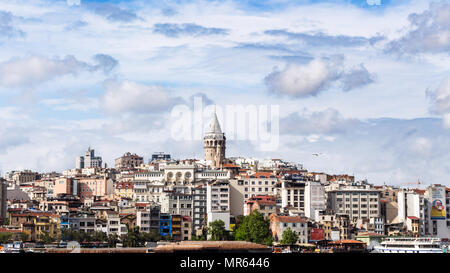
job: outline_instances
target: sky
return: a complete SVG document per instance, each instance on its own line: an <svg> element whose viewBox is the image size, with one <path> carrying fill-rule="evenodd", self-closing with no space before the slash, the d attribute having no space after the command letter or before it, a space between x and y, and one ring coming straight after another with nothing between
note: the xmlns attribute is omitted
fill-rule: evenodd
<svg viewBox="0 0 450 273"><path fill-rule="evenodd" d="M147 159L155 152L168 152L175 158L203 158L203 143L201 139L178 139L173 136L174 117L172 111L178 104L193 109L194 98L202 98L204 106L248 105L279 106L279 146L267 152L255 141L234 139L227 142L226 156L231 157L279 158L301 164L310 171L355 175L358 180L366 179L371 183L401 185L419 180L426 184L450 184L450 1L378 0L291 1L285 0L197 0L175 1L12 0L0 2L0 171L4 173L11 170L61 171L75 167L75 157L83 154L88 147L94 148L108 166L113 166L114 159L127 152L137 153ZM206 125L210 117L210 112L202 117Z"/></svg>

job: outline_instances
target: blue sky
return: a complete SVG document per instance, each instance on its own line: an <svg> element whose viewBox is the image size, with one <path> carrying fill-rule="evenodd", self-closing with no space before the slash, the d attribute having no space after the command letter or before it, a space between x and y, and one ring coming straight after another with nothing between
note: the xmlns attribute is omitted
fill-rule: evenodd
<svg viewBox="0 0 450 273"><path fill-rule="evenodd" d="M349 173L376 184L389 183L399 185L419 179L427 183L449 184L450 170L450 1L381 1L381 5L371 5L369 1L291 1L285 0L249 1L86 1L42 1L15 0L0 3L0 171L27 169L43 171L60 171L74 167L75 157L91 146L112 166L115 158L128 151L143 155L147 160L154 151L170 152L175 158L203 158L202 141L177 141L169 137L172 121L170 114L174 104L189 104L193 96L200 94L210 103L221 105L280 105L280 148L267 153L247 141L229 141L227 148L227 156L252 156L260 158L281 158L303 164L309 170L333 173ZM318 152L323 153L320 158L311 155Z"/></svg>

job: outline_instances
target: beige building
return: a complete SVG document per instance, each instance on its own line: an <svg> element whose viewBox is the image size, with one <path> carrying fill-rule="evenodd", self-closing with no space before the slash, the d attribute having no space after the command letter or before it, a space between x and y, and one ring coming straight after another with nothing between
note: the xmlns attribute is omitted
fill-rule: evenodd
<svg viewBox="0 0 450 273"><path fill-rule="evenodd" d="M273 214L270 217L270 225L273 237L275 242L280 242L282 239L283 232L289 228L293 231L296 232L299 237L297 244L304 244L308 243L308 226L307 221L303 218L299 216L280 216Z"/></svg>
<svg viewBox="0 0 450 273"><path fill-rule="evenodd" d="M354 222L361 219L368 220L371 218L381 218L380 199L380 191L375 189L354 187L341 187L343 188L332 190L327 192L328 196L328 208L340 214L345 214L349 215L351 220Z"/></svg>
<svg viewBox="0 0 450 273"><path fill-rule="evenodd" d="M32 182L38 179L39 179L39 173L35 172L33 172L30 170L25 170L23 171L15 172L12 177L14 184L18 185L22 185L26 183Z"/></svg>
<svg viewBox="0 0 450 273"><path fill-rule="evenodd" d="M181 234L182 238L180 238L184 241L187 241L192 239L192 221L191 217L187 216L181 216L182 221L181 222Z"/></svg>
<svg viewBox="0 0 450 273"><path fill-rule="evenodd" d="M53 196L56 197L59 195L65 194L68 195L72 195L76 194L77 190L76 187L76 183L74 183L74 179L72 178L63 177L55 180L53 190ZM75 189L74 187L75 184Z"/></svg>
<svg viewBox="0 0 450 273"><path fill-rule="evenodd" d="M261 196L255 196L247 200L246 204L245 215L249 215L253 210L256 210L262 214L265 218L267 218L272 214L277 214L276 199L274 196L267 195L263 195Z"/></svg>
<svg viewBox="0 0 450 273"><path fill-rule="evenodd" d="M131 169L139 167L140 165L144 163L143 157L139 156L136 154L132 154L128 152L122 156L116 159L115 160L115 168L118 169Z"/></svg>

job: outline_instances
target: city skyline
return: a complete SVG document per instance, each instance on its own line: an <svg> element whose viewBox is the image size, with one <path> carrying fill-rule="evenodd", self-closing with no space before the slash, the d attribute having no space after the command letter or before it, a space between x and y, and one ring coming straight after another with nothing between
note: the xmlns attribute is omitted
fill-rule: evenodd
<svg viewBox="0 0 450 273"><path fill-rule="evenodd" d="M170 132L173 121L170 114L173 107L180 104L192 107L194 98L202 97L204 105L280 105L280 145L277 151L262 151L249 141L227 140L227 157L279 158L301 164L308 170L335 174L348 173L377 185L386 184L399 185L419 179L427 184L439 183L448 185L450 165L449 111L450 79L449 55L450 47L450 2L443 1L381 1L381 5L372 5L365 1L230 1L189 1L182 3L154 1L80 1L10 1L0 4L0 120L0 172L28 169L41 172L60 171L74 167L74 158L91 146L109 166L114 166L114 159L129 151L148 159L153 152L166 152L176 159L203 158L203 141L172 140Z"/></svg>

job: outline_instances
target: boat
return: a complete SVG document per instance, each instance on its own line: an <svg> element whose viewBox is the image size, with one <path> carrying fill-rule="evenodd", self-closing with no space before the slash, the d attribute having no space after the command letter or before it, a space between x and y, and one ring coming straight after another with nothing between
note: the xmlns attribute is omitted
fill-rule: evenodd
<svg viewBox="0 0 450 273"><path fill-rule="evenodd" d="M438 238L387 238L378 245L374 246L374 252L377 253L445 253L448 249L448 245L444 244L442 240Z"/></svg>

